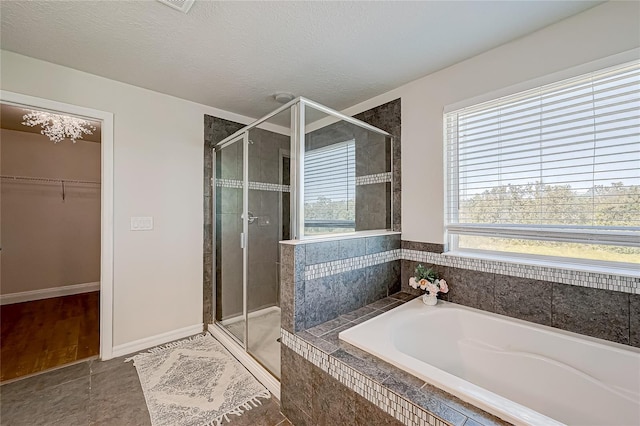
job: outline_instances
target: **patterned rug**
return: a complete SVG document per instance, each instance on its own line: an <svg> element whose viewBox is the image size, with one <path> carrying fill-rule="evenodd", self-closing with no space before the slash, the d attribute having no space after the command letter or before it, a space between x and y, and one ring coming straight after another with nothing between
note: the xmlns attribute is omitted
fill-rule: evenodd
<svg viewBox="0 0 640 426"><path fill-rule="evenodd" d="M209 333L168 344L137 355L127 360L133 360L140 380L153 426L218 426L229 420L231 415L239 416L246 411L261 405L260 398L269 399L271 394L217 341Z"/></svg>

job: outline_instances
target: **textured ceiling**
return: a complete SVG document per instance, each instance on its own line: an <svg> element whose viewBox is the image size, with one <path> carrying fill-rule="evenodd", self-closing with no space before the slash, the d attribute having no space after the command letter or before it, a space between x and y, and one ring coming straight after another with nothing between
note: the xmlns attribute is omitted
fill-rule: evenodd
<svg viewBox="0 0 640 426"><path fill-rule="evenodd" d="M259 117L279 106L270 96L277 91L286 91L312 99L336 109L345 108L585 10L601 2L587 1L565 1L453 2L215 2L198 0L186 15L153 1L3 1L1 5L1 44L4 49L252 117Z"/></svg>

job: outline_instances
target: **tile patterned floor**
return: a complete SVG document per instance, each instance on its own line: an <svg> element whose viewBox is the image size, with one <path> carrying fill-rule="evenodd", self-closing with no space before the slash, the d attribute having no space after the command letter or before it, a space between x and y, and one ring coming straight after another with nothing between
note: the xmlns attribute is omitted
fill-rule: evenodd
<svg viewBox="0 0 640 426"><path fill-rule="evenodd" d="M104 362L97 360L83 362L6 384L0 386L0 425L23 426L50 425L79 426L85 425L146 426L151 424L143 393L136 370L132 363L124 363L124 356ZM286 426L291 424L280 411L279 401L274 396L270 400L238 417L233 417L228 426Z"/></svg>

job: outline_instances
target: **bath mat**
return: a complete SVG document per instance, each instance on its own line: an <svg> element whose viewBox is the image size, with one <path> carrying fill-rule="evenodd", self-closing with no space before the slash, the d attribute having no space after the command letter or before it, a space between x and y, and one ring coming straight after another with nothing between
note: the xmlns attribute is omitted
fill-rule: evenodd
<svg viewBox="0 0 640 426"><path fill-rule="evenodd" d="M168 344L137 355L127 360L133 360L140 380L153 426L218 426L230 420L230 416L239 416L246 411L261 405L260 399L268 399L271 395L224 347L209 334L205 334Z"/></svg>

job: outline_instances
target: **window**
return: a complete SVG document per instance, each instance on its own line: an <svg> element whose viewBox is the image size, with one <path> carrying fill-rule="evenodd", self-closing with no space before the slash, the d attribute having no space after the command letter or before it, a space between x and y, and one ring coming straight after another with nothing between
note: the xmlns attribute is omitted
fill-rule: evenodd
<svg viewBox="0 0 640 426"><path fill-rule="evenodd" d="M304 168L305 166L304 201L305 235L348 232L355 231L355 140L350 140L305 152Z"/></svg>
<svg viewBox="0 0 640 426"><path fill-rule="evenodd" d="M450 250L477 250L636 263L640 263L640 61L625 64L446 113L444 119L447 156L447 232Z"/></svg>

